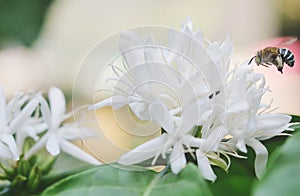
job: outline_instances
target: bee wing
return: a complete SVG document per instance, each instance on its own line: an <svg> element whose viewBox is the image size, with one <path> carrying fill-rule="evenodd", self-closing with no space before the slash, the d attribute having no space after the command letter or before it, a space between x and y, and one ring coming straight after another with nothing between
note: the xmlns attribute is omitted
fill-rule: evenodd
<svg viewBox="0 0 300 196"><path fill-rule="evenodd" d="M298 38L296 37L290 36L286 36L288 37L283 37L283 38L278 44L278 46L284 46L289 45L295 42L295 40L296 42Z"/></svg>

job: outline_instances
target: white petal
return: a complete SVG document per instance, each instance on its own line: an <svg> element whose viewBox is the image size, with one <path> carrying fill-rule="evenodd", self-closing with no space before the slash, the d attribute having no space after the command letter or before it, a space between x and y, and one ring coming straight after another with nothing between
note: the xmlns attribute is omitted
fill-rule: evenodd
<svg viewBox="0 0 300 196"><path fill-rule="evenodd" d="M86 153L79 148L73 144L67 141L63 140L60 143L61 150L66 153L72 156L77 158L78 159L94 165L100 165L101 163L101 162L97 160L97 159L90 155Z"/></svg>
<svg viewBox="0 0 300 196"><path fill-rule="evenodd" d="M55 128L57 128L60 124L63 118L64 114L66 110L66 101L63 93L59 88L55 87L51 87L48 94L49 94L49 100L51 111L52 126Z"/></svg>
<svg viewBox="0 0 300 196"><path fill-rule="evenodd" d="M60 152L60 143L59 138L55 135L57 134L51 134L48 139L46 143L46 148L49 153L54 156L58 155Z"/></svg>
<svg viewBox="0 0 300 196"><path fill-rule="evenodd" d="M1 160L12 159L14 158L11 152L11 150L7 147L8 146L0 142L0 158Z"/></svg>
<svg viewBox="0 0 300 196"><path fill-rule="evenodd" d="M292 124L288 122L291 120L291 116L283 114L264 114L257 116L257 120L258 126L257 131L255 134L255 138L259 140L265 140L281 134L283 131L288 130L293 130L289 128L291 125Z"/></svg>
<svg viewBox="0 0 300 196"><path fill-rule="evenodd" d="M198 58L199 59L203 60L202 56L204 56L208 57L207 53L202 45L203 40L200 31L199 31L194 34L191 29L193 25L192 26L191 20L190 22L188 18L187 23L183 24L182 32L184 31L184 33L182 33L174 30L170 30L168 35L169 47L170 48L179 53L175 54L177 53L173 53L172 54L167 56L168 62L174 63L175 61L175 64L180 66L184 64L184 62L182 58L182 56L188 57L193 60ZM191 66L186 66L183 69L179 68L181 70L185 71L191 68ZM197 61L196 63L198 67L199 60L197 64ZM177 54L179 54L180 52L181 56ZM200 64L203 65L203 63Z"/></svg>
<svg viewBox="0 0 300 196"><path fill-rule="evenodd" d="M24 142L27 136L27 132L23 129L19 131L18 131L16 135L16 141L17 147L19 151L22 151Z"/></svg>
<svg viewBox="0 0 300 196"><path fill-rule="evenodd" d="M203 145L205 140L201 138L196 138L189 134L185 134L183 138L181 138L181 139L185 145L193 147L198 147L198 148Z"/></svg>
<svg viewBox="0 0 300 196"><path fill-rule="evenodd" d="M201 108L200 107L199 102L196 101L189 105L185 108L184 109L180 123L180 127L179 129L185 133L189 131L196 125L197 125L200 118L200 113Z"/></svg>
<svg viewBox="0 0 300 196"><path fill-rule="evenodd" d="M134 65L145 63L144 58L144 48L142 47L137 47L140 46L144 46L146 43L146 38L147 37L143 36L135 31L122 31L120 34L120 39L119 46L120 52L124 54L122 54L124 59L125 59L126 63L129 67L136 66ZM134 50L131 49L135 48L134 49Z"/></svg>
<svg viewBox="0 0 300 196"><path fill-rule="evenodd" d="M78 127L78 125L71 123L73 124L66 124L62 127L60 127L58 131L60 136L64 139L67 140L74 140L86 138L90 138L92 137L94 138L99 137L99 133L91 129L84 127Z"/></svg>
<svg viewBox="0 0 300 196"><path fill-rule="evenodd" d="M244 130L245 132L245 134L252 133L256 131L257 129L257 122L255 117L251 116L249 116L248 121L248 123L246 129Z"/></svg>
<svg viewBox="0 0 300 196"><path fill-rule="evenodd" d="M204 178L213 182L215 181L217 177L214 173L208 159L205 154L200 151L201 150L196 150L197 161L198 167L200 172Z"/></svg>
<svg viewBox="0 0 300 196"><path fill-rule="evenodd" d="M237 113L248 110L249 109L248 102L247 104L246 100L243 100L239 101L234 101L236 102L232 104L226 112L229 113ZM238 98L241 99L241 97Z"/></svg>
<svg viewBox="0 0 300 196"><path fill-rule="evenodd" d="M231 41L231 37L230 34L229 34L224 42L221 44L220 49L222 53L224 59L226 59L225 62L226 63L227 63L226 60L229 60L230 55L233 49L233 45Z"/></svg>
<svg viewBox="0 0 300 196"><path fill-rule="evenodd" d="M258 108L260 106L262 97L264 93L265 92L261 90L263 89L257 89L256 86L252 86L248 89L247 96L247 100L249 104L253 108Z"/></svg>
<svg viewBox="0 0 300 196"><path fill-rule="evenodd" d="M23 148L24 141L25 141L27 137L31 137L35 142L37 142L39 138L38 134L46 130L47 128L47 127L46 123L33 122L32 120L37 120L35 119L29 119L22 129L19 130L16 134L16 142L19 150L21 151ZM33 124L36 123L38 124Z"/></svg>
<svg viewBox="0 0 300 196"><path fill-rule="evenodd" d="M25 103L31 99L32 98L28 95L25 95L21 92L16 92L13 98L11 99L10 100L7 104L7 112L9 113L13 112L13 109L17 107L18 109L22 109L20 107L24 105Z"/></svg>
<svg viewBox="0 0 300 196"><path fill-rule="evenodd" d="M262 143L255 139L250 139L247 142L247 146L248 144L251 148L252 147L256 154L255 163L254 162L256 176L260 179L266 167L267 162L268 158L268 152L266 148Z"/></svg>
<svg viewBox="0 0 300 196"><path fill-rule="evenodd" d="M185 167L187 162L184 153L184 149L181 143L180 142L176 142L173 147L169 162L171 162L171 168L173 173L177 174Z"/></svg>
<svg viewBox="0 0 300 196"><path fill-rule="evenodd" d="M19 152L17 146L17 145L13 136L11 135L6 134L2 134L1 137L2 142L6 144L10 150L13 156L14 160L19 160Z"/></svg>
<svg viewBox="0 0 300 196"><path fill-rule="evenodd" d="M149 159L155 156L160 150L166 142L167 136L168 135L164 134L156 138L144 143L136 148L123 155L119 158L118 163L125 165L129 165L138 163Z"/></svg>
<svg viewBox="0 0 300 196"><path fill-rule="evenodd" d="M48 132L45 133L45 135L43 135L41 139L32 146L25 154L24 158L27 159L28 159L35 153L43 147L44 147L44 146L47 142L49 137L52 133L48 131Z"/></svg>
<svg viewBox="0 0 300 196"><path fill-rule="evenodd" d="M200 148L203 152L206 152L217 151L221 141L228 132L226 127L223 126L219 126L212 130L211 132L205 140L205 141L202 147L201 145Z"/></svg>
<svg viewBox="0 0 300 196"><path fill-rule="evenodd" d="M164 104L163 104L159 102L153 102L149 107L149 113L151 117L151 120L155 122L162 127L168 132L172 130L173 130L173 123L170 116L169 112Z"/></svg>
<svg viewBox="0 0 300 196"><path fill-rule="evenodd" d="M262 130L266 131L268 130L277 129L287 125L290 121L291 120L291 116L283 114L263 114L257 116L257 128L258 130Z"/></svg>
<svg viewBox="0 0 300 196"><path fill-rule="evenodd" d="M3 129L0 131L3 131L7 129L7 121L6 117L7 119L6 114L7 116L6 111L7 113L6 108L6 101L4 93L1 87L0 88L0 129Z"/></svg>
<svg viewBox="0 0 300 196"><path fill-rule="evenodd" d="M129 104L129 106L131 110L139 119L144 120L151 120L151 117L149 116L148 105L147 103L139 102L133 102Z"/></svg>
<svg viewBox="0 0 300 196"><path fill-rule="evenodd" d="M35 130L31 131L34 132L36 134L38 134L44 131L48 128L48 125L45 123L37 123L39 124L32 125L31 128Z"/></svg>
<svg viewBox="0 0 300 196"><path fill-rule="evenodd" d="M198 29L194 30L196 31L194 32L193 33L194 25L192 21L192 19L189 15L184 22L183 22L181 26L181 30L180 31L185 33L191 36L195 39L200 43L203 43L203 33Z"/></svg>
<svg viewBox="0 0 300 196"><path fill-rule="evenodd" d="M49 106L47 102L43 96L39 95L37 95L36 98L39 102L43 120L45 121L48 126L52 126L51 114Z"/></svg>
<svg viewBox="0 0 300 196"><path fill-rule="evenodd" d="M182 22L181 28L181 32L183 32L187 33L192 32L193 28L193 24L192 20L190 16L189 15L183 23Z"/></svg>
<svg viewBox="0 0 300 196"><path fill-rule="evenodd" d="M217 42L215 42L210 45L209 46L207 49L211 57L214 61L215 62L218 64L220 64L220 65L224 63L220 61L224 60L222 58L222 54L220 50L219 43Z"/></svg>
<svg viewBox="0 0 300 196"><path fill-rule="evenodd" d="M32 99L22 110L12 121L9 126L9 132L11 133L15 133L21 128L31 115L38 105L39 103L37 99Z"/></svg>
<svg viewBox="0 0 300 196"><path fill-rule="evenodd" d="M144 59L145 63L151 63L155 62L156 63L166 63L165 58L165 54L164 56L163 51L160 47L160 46L153 45L153 47L149 47L144 49ZM147 45L154 44L156 44L155 43L152 37L148 36L150 37L147 37Z"/></svg>
<svg viewBox="0 0 300 196"><path fill-rule="evenodd" d="M114 96L106 99L102 101L95 104L89 106L88 109L90 110L94 110L107 106L111 106L115 109L117 110L118 109L122 107L127 104L129 104L128 102L129 98L127 97L116 95L118 96Z"/></svg>
<svg viewBox="0 0 300 196"><path fill-rule="evenodd" d="M247 153L247 150L245 142L243 139L238 139L237 144L236 142L236 146L241 152L246 153Z"/></svg>

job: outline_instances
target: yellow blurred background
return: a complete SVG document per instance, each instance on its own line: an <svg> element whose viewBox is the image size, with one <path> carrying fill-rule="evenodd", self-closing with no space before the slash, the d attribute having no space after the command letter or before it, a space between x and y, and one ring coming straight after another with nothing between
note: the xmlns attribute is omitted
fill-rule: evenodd
<svg viewBox="0 0 300 196"><path fill-rule="evenodd" d="M225 39L226 35L230 32L234 46L232 59L233 64L249 60L255 52L274 38L281 36L299 36L300 28L300 18L298 13L300 9L300 0L254 0L250 1L232 0L223 1L213 0L189 0L185 1L175 0L113 0L109 1L97 0L64 0L48 1L30 0L24 6L18 1L0 0L0 83L9 98L15 90L47 90L52 84L62 88L71 102L71 96L74 80L83 60L94 46L116 32L134 27L148 25L155 25L171 27L178 29L187 16L191 16L195 26L202 30L206 38L212 41ZM114 160L123 152L142 141L155 137L159 132L156 126L152 127L155 131L147 137L135 138L129 133L123 133L124 131L115 121L111 108L105 108L96 114L98 119L104 119L100 125L91 125L100 130L101 139L90 142L87 146L102 160L109 161ZM294 114L300 114L300 94L298 86L300 85L300 64L296 63L294 68L286 68L288 73L281 75L274 67L267 69L258 66L256 70L266 76L268 85L272 91L267 100L273 99L273 107L280 107L275 111ZM89 78L80 82L82 92L78 92L74 98L80 100L89 99L92 92L85 92L84 87ZM294 49L293 53L300 53L299 47ZM27 6L28 13L22 9ZM296 58L296 62L300 60Z"/></svg>

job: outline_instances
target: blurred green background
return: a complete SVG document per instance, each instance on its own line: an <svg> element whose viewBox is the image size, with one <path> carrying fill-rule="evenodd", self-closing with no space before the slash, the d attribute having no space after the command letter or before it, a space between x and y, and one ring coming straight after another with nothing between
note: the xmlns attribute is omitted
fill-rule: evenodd
<svg viewBox="0 0 300 196"><path fill-rule="evenodd" d="M0 49L4 48L12 44L18 43L29 47L38 36L44 20L46 16L48 8L52 1L53 0L0 0Z"/></svg>
<svg viewBox="0 0 300 196"><path fill-rule="evenodd" d="M43 26L44 19L47 17L48 8L54 0L0 0L0 47L3 48L11 44L18 43L22 44L26 46L31 46L35 39L37 39L40 31ZM277 15L274 15L274 20L278 20L278 36L284 35L291 36L300 36L300 19L299 14L300 2L297 0L276 0L274 1L269 1L270 5L265 7L265 10L273 9L277 9ZM204 2L199 1L199 5L205 6ZM97 2L87 1L85 2L91 4ZM148 2L144 0L144 6L146 7ZM133 3L127 6L135 6ZM261 14L253 12L253 15ZM102 1L102 2L105 7L105 1ZM217 8L219 3L215 3ZM248 9L246 5L244 9ZM173 2L176 4L177 0ZM113 14L119 14L117 13L110 13ZM262 13L261 17L264 17ZM188 5L189 1L186 2ZM230 4L235 4L231 2ZM114 4L117 6L119 4Z"/></svg>

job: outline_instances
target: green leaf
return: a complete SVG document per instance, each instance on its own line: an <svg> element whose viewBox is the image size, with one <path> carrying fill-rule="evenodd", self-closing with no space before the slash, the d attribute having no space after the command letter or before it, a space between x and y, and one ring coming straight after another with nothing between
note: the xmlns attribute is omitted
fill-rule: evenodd
<svg viewBox="0 0 300 196"><path fill-rule="evenodd" d="M291 123L292 122L300 122L300 116L295 115L291 115L292 117Z"/></svg>
<svg viewBox="0 0 300 196"><path fill-rule="evenodd" d="M227 173L222 168L216 167L213 168L217 176L217 180L213 183L209 184L211 191L212 189L213 195L224 195L225 192L227 196L228 195L249 195L253 181L255 180L254 165L253 167L254 161L254 154L252 150L248 149L248 159L241 159L233 157L231 159L231 165Z"/></svg>
<svg viewBox="0 0 300 196"><path fill-rule="evenodd" d="M226 190L226 194L231 195L250 195L252 191L253 187L258 181L255 175L254 168L254 163L255 155L252 149L248 148L247 159L242 159L231 157L231 165L227 173L220 168L216 167L215 166L214 170L218 178L215 183L209 184L210 188L214 195L224 195L224 190ZM268 150L270 159L269 158L268 165L273 162L273 157L277 156L277 152L289 137L285 136L278 136L265 141L262 141ZM292 116L292 122L300 122L300 116Z"/></svg>
<svg viewBox="0 0 300 196"><path fill-rule="evenodd" d="M43 196L52 195L86 195L84 196L93 195L139 195L183 195L211 195L210 191L208 188L207 183L201 176L196 166L192 164L188 164L186 168L182 172L177 175L169 173L162 175L164 173L158 173L149 170L143 171L121 169L119 165L104 165L87 170L70 176L62 180L47 188L42 194Z"/></svg>
<svg viewBox="0 0 300 196"><path fill-rule="evenodd" d="M300 116L292 115L290 116L292 116L292 120L290 121L295 122L300 122ZM292 125L291 127L295 129L300 129L300 123L298 124Z"/></svg>
<svg viewBox="0 0 300 196"><path fill-rule="evenodd" d="M255 174L254 165L255 153L251 148L247 148L248 152L245 156L247 156L247 159L243 159L231 157L231 164L227 173L222 169L218 167L213 168L217 176L217 180L213 183L210 183L209 185L213 195L223 195L226 189L226 194L231 195L250 195L253 185L257 180ZM285 136L279 136L270 139L266 141L263 141L263 143L267 148L270 156L278 148L283 144L287 137Z"/></svg>
<svg viewBox="0 0 300 196"><path fill-rule="evenodd" d="M300 132L298 131L291 137L290 137L284 145L274 153L270 159L268 167L266 172L260 181L256 185L254 191L254 195L260 196L261 195L293 195L296 193L300 192L300 160L299 158L300 154Z"/></svg>
<svg viewBox="0 0 300 196"><path fill-rule="evenodd" d="M182 172L177 175L170 173L164 176L157 182L155 187L152 187L151 194L149 195L162 195L166 196L171 195L169 196L180 195L212 195L207 184L206 179L205 181L198 169L194 164L190 163L191 164L188 164L186 168L182 170Z"/></svg>
<svg viewBox="0 0 300 196"><path fill-rule="evenodd" d="M28 1L17 0L13 1L9 0L1 0L0 3L0 48L7 45L12 43L19 42L29 47L38 35L40 29L45 18L47 9L53 0L26 0Z"/></svg>
<svg viewBox="0 0 300 196"><path fill-rule="evenodd" d="M40 188L43 189L48 186L66 177L79 172L83 171L92 167L91 165L85 162L79 160L67 154L63 153L60 154L60 155L56 157L53 161L55 160L53 167L51 165L51 171L49 174L45 175L42 176ZM53 164L51 160L50 164Z"/></svg>

